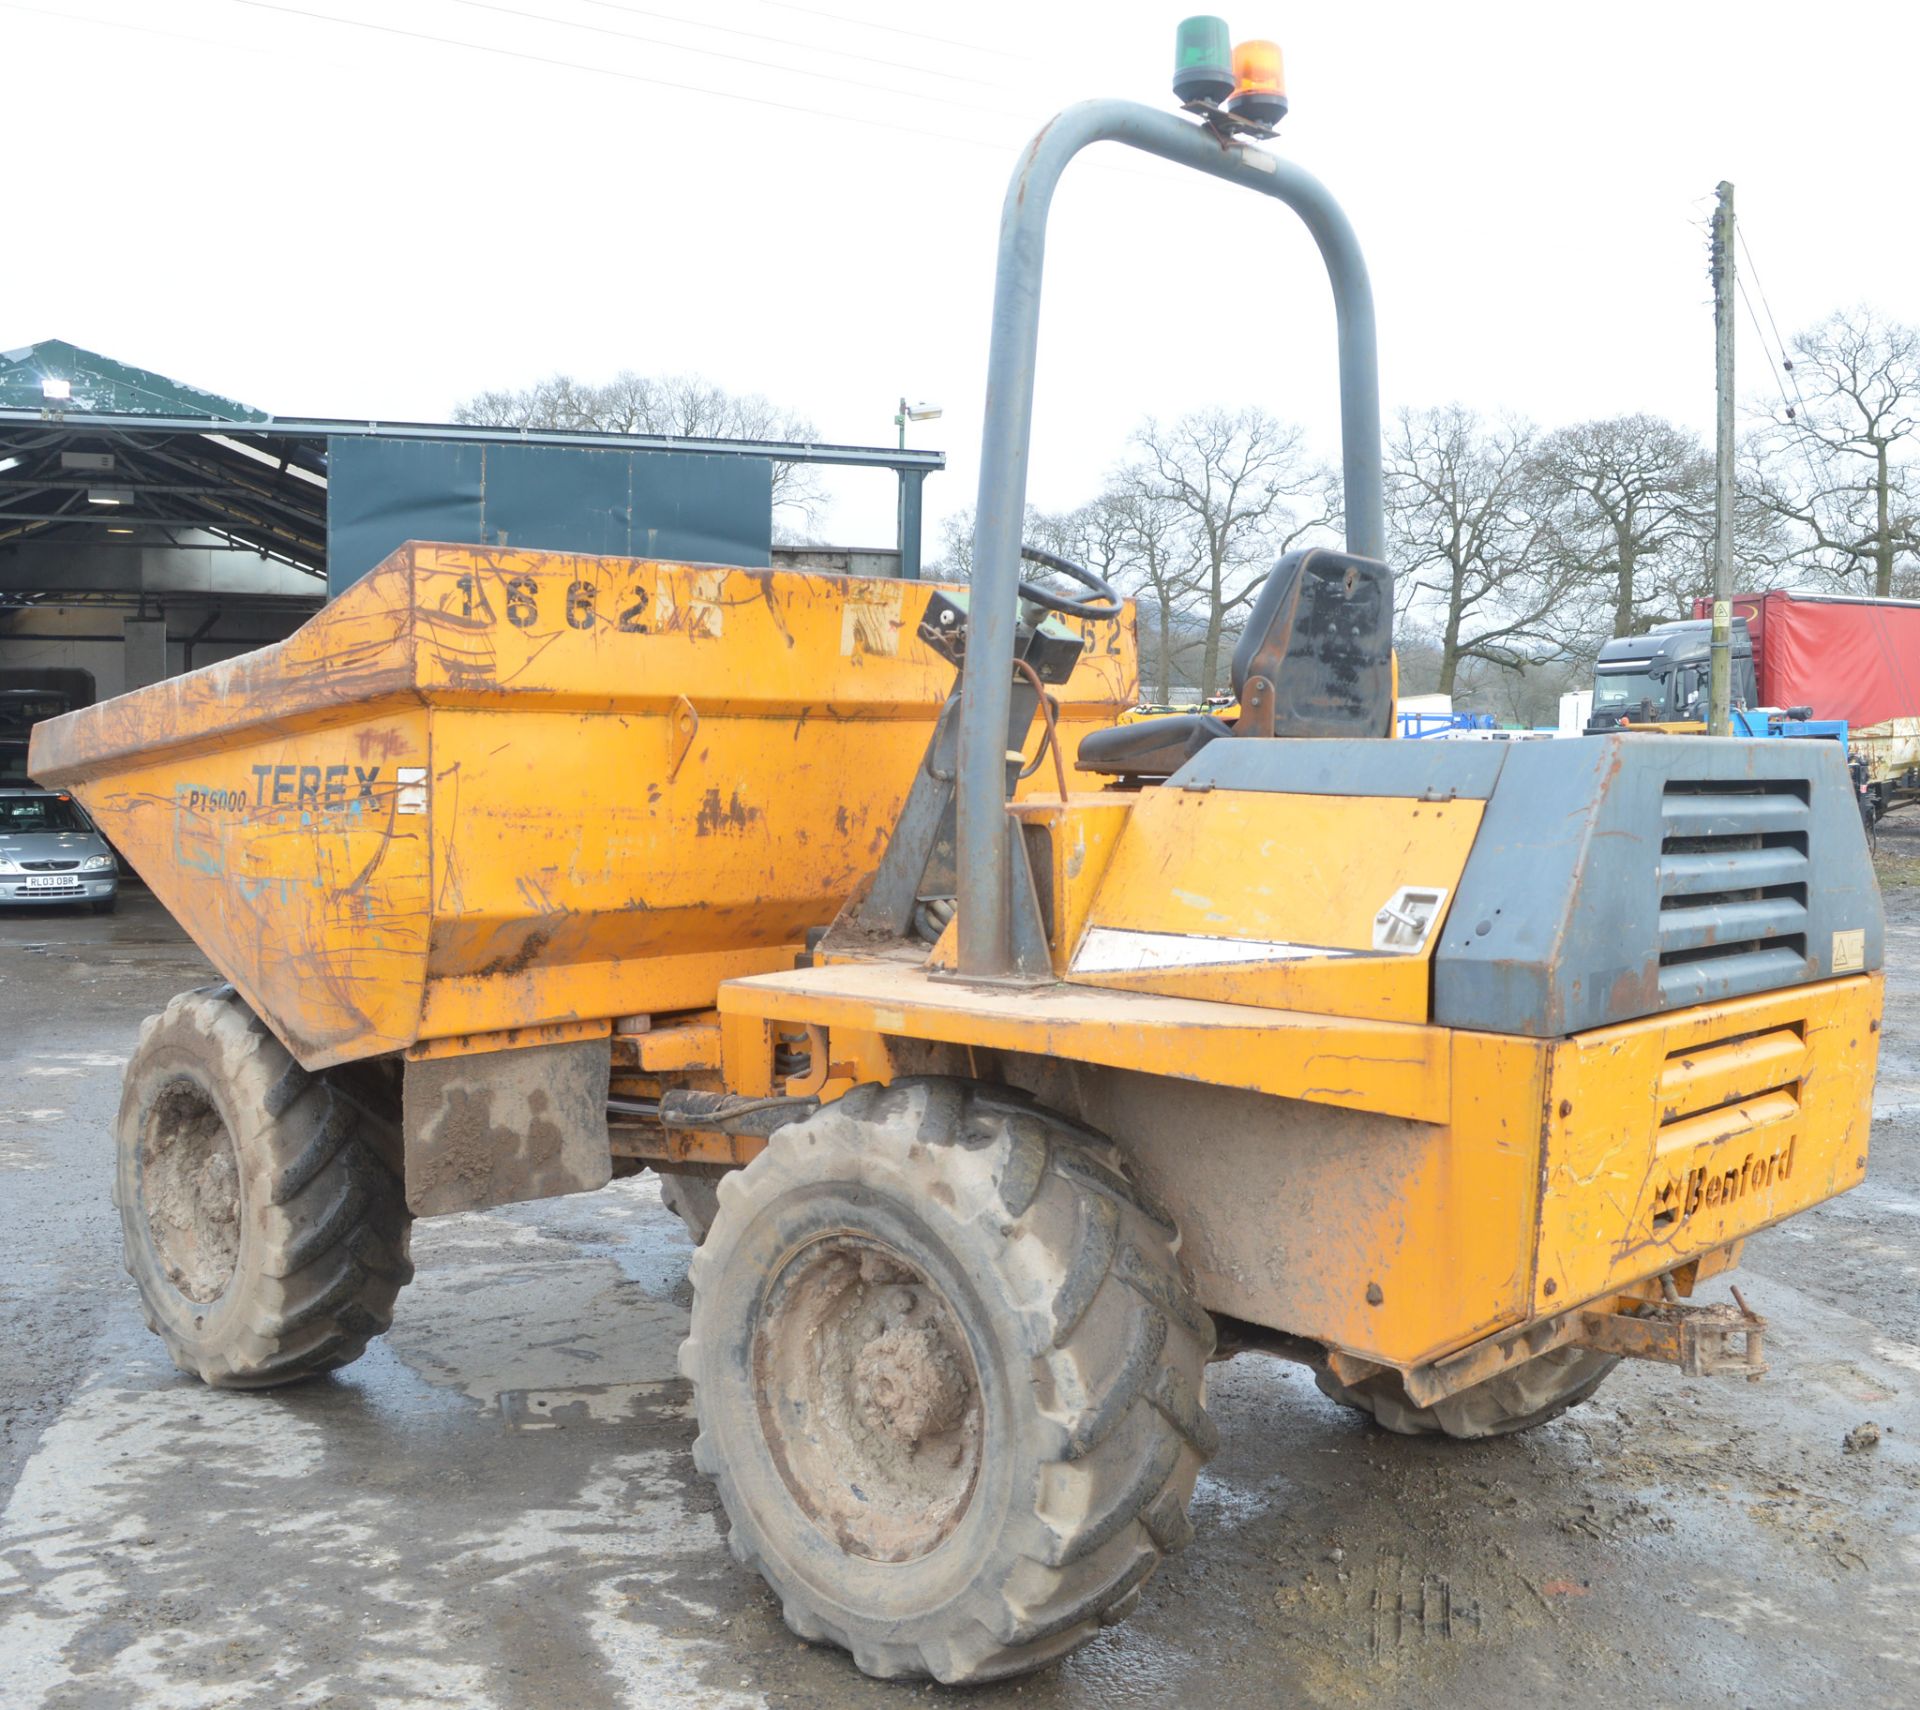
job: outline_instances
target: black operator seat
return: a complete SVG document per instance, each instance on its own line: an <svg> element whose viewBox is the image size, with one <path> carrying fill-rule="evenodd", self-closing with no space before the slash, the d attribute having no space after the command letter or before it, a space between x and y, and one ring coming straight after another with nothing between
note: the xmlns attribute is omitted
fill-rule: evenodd
<svg viewBox="0 0 1920 1710"><path fill-rule="evenodd" d="M1165 779L1208 742L1227 736L1343 737L1388 735L1392 726L1392 578L1385 563L1345 553L1312 547L1284 555L1274 567L1253 604L1231 662L1231 679L1242 710L1236 725L1206 714L1169 715L1091 732L1080 743L1077 762L1084 771L1140 779Z"/></svg>

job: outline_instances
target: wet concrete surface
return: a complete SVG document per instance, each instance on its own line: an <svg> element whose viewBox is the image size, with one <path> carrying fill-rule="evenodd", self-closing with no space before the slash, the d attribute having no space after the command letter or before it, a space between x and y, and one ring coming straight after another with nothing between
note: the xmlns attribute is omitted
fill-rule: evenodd
<svg viewBox="0 0 1920 1710"><path fill-rule="evenodd" d="M417 1707L887 1706L944 1691L864 1681L838 1653L796 1642L763 1587L731 1564L713 1497L690 1466L691 1421L674 1354L686 1320L688 1243L646 1176L576 1198L416 1225L417 1275L390 1334L345 1373L272 1395L217 1393L177 1376L141 1323L109 1202L112 1111L140 1019L210 971L151 900L133 893L118 916L0 916L0 1705L11 1707ZM1139 1614L1052 1670L966 1701L1039 1707L1352 1705L1910 1705L1920 1652L1920 818L1880 839L1890 925L1889 1014L1869 1185L1751 1242L1742 1290L1775 1324L1766 1384L1687 1381L1658 1368L1623 1366L1594 1401L1528 1436L1480 1445L1393 1438L1325 1401L1297 1369L1251 1357L1216 1369L1209 1397L1226 1439L1196 1498L1197 1541L1150 1582ZM1868 1419L1882 1428L1878 1447L1849 1454L1842 1439Z"/></svg>

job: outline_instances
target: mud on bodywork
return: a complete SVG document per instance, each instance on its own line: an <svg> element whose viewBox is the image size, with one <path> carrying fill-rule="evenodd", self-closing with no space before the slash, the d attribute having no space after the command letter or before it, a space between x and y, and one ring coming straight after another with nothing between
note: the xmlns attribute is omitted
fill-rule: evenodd
<svg viewBox="0 0 1920 1710"><path fill-rule="evenodd" d="M610 1073L610 1041L601 1038L408 1062L404 1082L404 1128L407 1195L410 1209L422 1216L478 1209L600 1188L612 1178L606 1106Z"/></svg>

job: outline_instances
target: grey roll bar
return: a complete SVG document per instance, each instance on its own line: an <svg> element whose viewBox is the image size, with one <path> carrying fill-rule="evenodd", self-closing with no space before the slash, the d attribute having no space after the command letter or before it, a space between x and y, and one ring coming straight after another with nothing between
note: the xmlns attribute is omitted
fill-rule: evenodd
<svg viewBox="0 0 1920 1710"><path fill-rule="evenodd" d="M1209 127L1125 100L1092 100L1065 109L1035 136L1011 179L1001 221L973 555L973 590L959 720L957 808L958 972L961 977L1002 978L1012 975L1011 888L1014 872L1005 799L1005 764L1046 226L1052 195L1065 166L1085 147L1097 141L1116 141L1276 198L1299 213L1321 251L1332 287L1337 317L1347 548L1355 554L1383 560L1385 551L1376 336L1370 284L1362 252L1344 212L1316 178L1274 155L1219 138Z"/></svg>

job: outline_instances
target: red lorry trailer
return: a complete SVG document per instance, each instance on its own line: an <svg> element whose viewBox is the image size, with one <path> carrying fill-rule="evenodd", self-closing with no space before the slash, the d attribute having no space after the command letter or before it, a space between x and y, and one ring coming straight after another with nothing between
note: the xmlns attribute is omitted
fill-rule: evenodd
<svg viewBox="0 0 1920 1710"><path fill-rule="evenodd" d="M1772 591L1735 596L1732 616L1747 620L1761 704L1777 708L1807 706L1815 718L1846 720L1850 752L1865 760L1869 806L1875 819L1893 805L1920 797L1920 601ZM1693 616L1711 618L1711 600L1696 599Z"/></svg>

